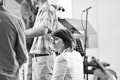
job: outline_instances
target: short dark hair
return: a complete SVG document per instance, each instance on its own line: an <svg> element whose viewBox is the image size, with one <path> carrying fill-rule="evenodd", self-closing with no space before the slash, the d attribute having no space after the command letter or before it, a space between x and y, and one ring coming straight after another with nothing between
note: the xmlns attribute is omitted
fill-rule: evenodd
<svg viewBox="0 0 120 80"><path fill-rule="evenodd" d="M74 38L72 34L69 30L65 29L58 29L60 30L56 30L56 31L51 33L51 37L58 37L62 39L65 46L65 49L71 47L69 48L73 48L73 43L74 41L75 43Z"/></svg>

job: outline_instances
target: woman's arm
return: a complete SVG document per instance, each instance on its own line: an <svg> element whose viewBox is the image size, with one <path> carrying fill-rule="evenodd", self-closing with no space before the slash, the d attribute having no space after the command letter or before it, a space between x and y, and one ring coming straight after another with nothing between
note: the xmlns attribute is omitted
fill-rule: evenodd
<svg viewBox="0 0 120 80"><path fill-rule="evenodd" d="M53 71L53 73L52 80L64 80L65 75L67 70L67 62L65 58L62 56L60 55L56 57L55 60Z"/></svg>

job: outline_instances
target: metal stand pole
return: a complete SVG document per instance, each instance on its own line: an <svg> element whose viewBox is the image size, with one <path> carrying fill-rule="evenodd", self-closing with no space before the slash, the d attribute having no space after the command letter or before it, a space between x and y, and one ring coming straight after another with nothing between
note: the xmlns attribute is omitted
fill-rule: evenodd
<svg viewBox="0 0 120 80"><path fill-rule="evenodd" d="M88 80L88 60L87 62L88 57L86 56L86 52L87 40L87 25L88 13L88 9L92 8L91 7L87 9L86 10L86 21L85 34L85 39L84 52L85 56L84 54L84 78L85 76L85 72L86 74L86 80Z"/></svg>

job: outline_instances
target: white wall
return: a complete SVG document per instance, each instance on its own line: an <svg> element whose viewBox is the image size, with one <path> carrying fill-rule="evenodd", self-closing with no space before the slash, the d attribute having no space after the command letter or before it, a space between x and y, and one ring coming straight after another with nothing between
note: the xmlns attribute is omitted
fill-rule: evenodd
<svg viewBox="0 0 120 80"><path fill-rule="evenodd" d="M73 13L72 17L76 19L81 19L81 15L82 11L91 6L92 7L88 12L88 20L97 32L98 32L98 0L72 0L72 4L73 2L72 7L73 5L72 10L72 15ZM86 13L83 13L83 15L82 19L86 20Z"/></svg>
<svg viewBox="0 0 120 80"><path fill-rule="evenodd" d="M50 0L51 3L56 5L60 5L66 10L64 12L60 11L57 11L57 13L58 17L65 18L72 18L72 2L71 1L73 0ZM67 4L66 5L66 3L67 3Z"/></svg>
<svg viewBox="0 0 120 80"><path fill-rule="evenodd" d="M65 8L65 11L64 12L58 11L56 12L58 12L58 16L64 18L72 18L72 0L57 0L58 3L56 4L61 5ZM67 4L66 5L66 3L67 3Z"/></svg>
<svg viewBox="0 0 120 80"><path fill-rule="evenodd" d="M110 63L111 65L110 67L115 70L116 70L116 73L117 71L119 78L120 76L120 61L119 63L120 59L120 0L99 0L99 46L100 54L100 58L102 61L106 61Z"/></svg>

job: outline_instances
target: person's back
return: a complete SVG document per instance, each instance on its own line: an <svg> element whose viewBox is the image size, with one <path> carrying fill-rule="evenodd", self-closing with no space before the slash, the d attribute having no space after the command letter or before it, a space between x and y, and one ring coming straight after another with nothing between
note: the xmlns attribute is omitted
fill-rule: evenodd
<svg viewBox="0 0 120 80"><path fill-rule="evenodd" d="M25 37L23 33L23 27L21 23L20 19L19 19L13 15L14 14L8 12L4 10L2 6L0 6L0 80L2 79L3 80L16 80L18 77L17 78L19 70L22 65L26 60L26 54L25 56L26 51L25 48L26 50L25 45ZM2 75L6 76L6 78L4 77L2 77Z"/></svg>
<svg viewBox="0 0 120 80"><path fill-rule="evenodd" d="M72 78L72 80L83 80L83 61L81 56L79 52L75 51L74 51L70 54L71 53L66 53L65 56L68 62L68 74L67 74L66 74L66 78L67 78L69 77L67 75L70 75ZM66 80L68 79L64 79Z"/></svg>

